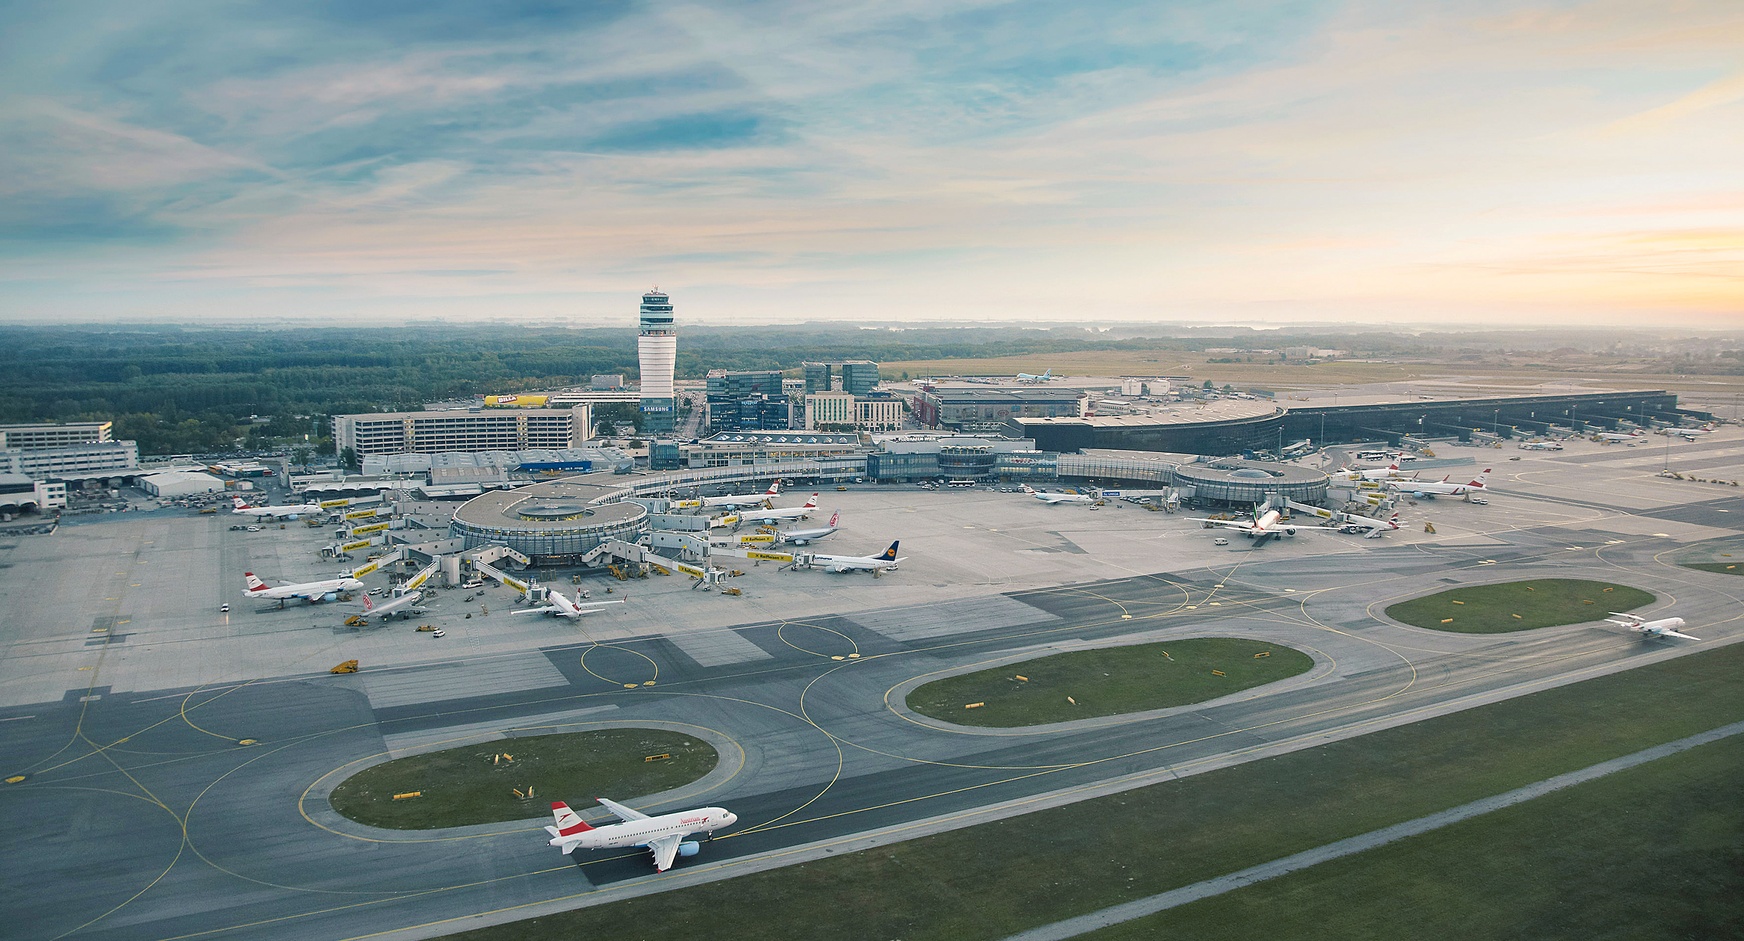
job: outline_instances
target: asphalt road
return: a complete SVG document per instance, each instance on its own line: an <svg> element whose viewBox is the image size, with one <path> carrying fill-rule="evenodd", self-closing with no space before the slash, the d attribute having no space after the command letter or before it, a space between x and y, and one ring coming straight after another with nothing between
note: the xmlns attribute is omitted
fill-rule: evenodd
<svg viewBox="0 0 1744 941"><path fill-rule="evenodd" d="M423 937L861 847L1373 730L1698 649L1583 624L1510 635L1457 635L1398 626L1378 614L1389 602L1458 584L1543 576L1610 578L1650 587L1710 645L1744 638L1744 581L1671 564L1679 545L1657 528L1713 539L1744 507L1730 492L1676 482L1678 501L1645 501L1636 481L1654 468L1557 468L1509 465L1488 508L1441 501L1419 507L1447 536L1365 541L1306 533L1258 551L1211 549L1158 514L1088 514L1129 530L1119 561L1124 570L1157 573L939 602L831 612L832 599L941 576L912 566L882 582L800 574L781 584L821 590L813 611L795 615L792 594L771 599L783 616L675 635L602 629L567 643L531 618L493 621L492 633L451 629L450 644L349 677L319 673L353 643L390 643L320 626L321 611L249 612L213 625L214 600L234 597L233 570L267 560L295 578L289 536L235 543L214 523L170 547L104 535L103 565L66 574L91 600L71 625L8 641L0 710L0 754L20 782L0 784L0 908L10 937L150 939ZM729 760L701 785L638 803L650 813L720 803L741 822L664 876L655 874L644 851L563 858L545 844L546 799L562 797L596 820L589 794L540 794L524 822L429 832L380 831L345 822L325 805L326 791L360 767L422 748L619 724L684 727L715 741ZM1311 653L1317 665L1303 677L1192 707L1033 729L1002 730L950 727L900 711L903 691L930 677L1071 648L1213 634L1263 638ZM972 537L1016 543L1014 559L1048 562L1094 534L1071 528L1072 540L992 529ZM1079 526L1071 508L1021 508L1056 526ZM296 642L299 674L259 668ZM31 601L0 581L0 609ZM1511 495L1544 474L1538 500ZM223 559L216 575L191 554L197 550ZM152 685L127 663L152 663Z"/></svg>

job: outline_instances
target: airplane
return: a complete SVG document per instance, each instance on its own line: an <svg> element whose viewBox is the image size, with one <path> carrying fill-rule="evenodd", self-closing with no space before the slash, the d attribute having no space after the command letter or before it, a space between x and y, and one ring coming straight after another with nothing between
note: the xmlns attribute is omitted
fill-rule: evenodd
<svg viewBox="0 0 1744 941"><path fill-rule="evenodd" d="M1256 539L1255 547L1262 546L1267 539L1279 535L1295 535L1297 527L1293 524L1281 523L1281 513L1275 508L1267 510L1262 514L1256 504L1253 521L1231 520L1220 520L1204 518L1190 520L1201 523L1205 528L1219 527L1238 531L1247 537Z"/></svg>
<svg viewBox="0 0 1744 941"><path fill-rule="evenodd" d="M1605 442L1631 442L1642 436L1640 432L1623 433L1601 432L1595 436L1595 439Z"/></svg>
<svg viewBox="0 0 1744 941"><path fill-rule="evenodd" d="M1407 492L1416 497L1423 498L1432 498L1437 495L1465 495L1487 491L1487 477L1492 471L1491 467L1486 469L1466 484L1451 484L1446 477L1441 482L1429 481L1400 481L1387 483L1389 488L1401 492Z"/></svg>
<svg viewBox="0 0 1744 941"><path fill-rule="evenodd" d="M802 530L789 530L777 534L778 541L783 544L804 545L816 540L824 538L836 532L838 527L839 511L835 511L832 515L827 527Z"/></svg>
<svg viewBox="0 0 1744 941"><path fill-rule="evenodd" d="M739 514L741 523L769 523L790 521L807 518L817 506L818 494L814 492L803 506L797 507L741 510Z"/></svg>
<svg viewBox="0 0 1744 941"><path fill-rule="evenodd" d="M736 815L718 806L655 816L649 816L605 798L595 799L623 822L595 827L582 820L565 802L554 801L551 805L556 825L544 827L551 836L548 845L558 847L565 856L578 848L599 849L638 846L647 847L653 854L656 871L668 871L678 856L691 857L700 851L700 843L683 839L688 835L699 832L712 835L714 831L737 823Z"/></svg>
<svg viewBox="0 0 1744 941"><path fill-rule="evenodd" d="M1051 371L1051 367L1042 374L1037 375L1020 372L1015 377L1017 381L1028 383L1044 383L1052 380Z"/></svg>
<svg viewBox="0 0 1744 941"><path fill-rule="evenodd" d="M1365 538L1378 538L1387 532L1399 529L1399 515L1395 512L1389 519L1383 520L1377 518L1348 513L1341 514L1336 524L1340 532L1349 533L1363 533Z"/></svg>
<svg viewBox="0 0 1744 941"><path fill-rule="evenodd" d="M364 618L379 617L385 622L392 619L397 613L402 619L414 613L423 614L426 610L416 603L422 599L422 591L412 591L398 597L385 601L380 607L376 607L368 594L363 595Z"/></svg>
<svg viewBox="0 0 1744 941"><path fill-rule="evenodd" d="M1622 626L1643 634L1644 639L1671 637L1693 640L1700 640L1700 638L1677 631L1687 624L1683 618L1674 617L1648 621L1637 615L1615 612L1610 612L1614 617L1605 619L1606 623Z"/></svg>
<svg viewBox="0 0 1744 941"><path fill-rule="evenodd" d="M1399 462L1396 458L1392 463L1385 467L1379 468L1352 468L1345 471L1329 474L1328 477L1352 481L1380 481L1405 479Z"/></svg>
<svg viewBox="0 0 1744 941"><path fill-rule="evenodd" d="M726 507L752 506L766 503L778 494L780 480L773 481L765 493L754 495L726 495L701 498L700 503L706 507L721 506Z"/></svg>
<svg viewBox="0 0 1744 941"><path fill-rule="evenodd" d="M548 590L547 595L548 604L544 606L515 610L512 614L549 613L554 617L577 618L592 613L606 606L627 604L627 595L615 601L595 602L587 602L573 601L556 590Z"/></svg>
<svg viewBox="0 0 1744 941"><path fill-rule="evenodd" d="M817 554L812 557L812 565L827 568L837 573L843 573L859 570L868 570L873 572L875 576L887 570L895 570L898 564L906 559L897 557L899 540L894 542L883 552L876 556L865 557L839 556Z"/></svg>
<svg viewBox="0 0 1744 941"><path fill-rule="evenodd" d="M1034 490L1027 485L1023 487L1024 492L1049 505L1056 505L1065 503L1080 504L1092 504L1098 502L1101 498L1096 495L1039 491Z"/></svg>
<svg viewBox="0 0 1744 941"><path fill-rule="evenodd" d="M247 503L239 496L233 496L233 515L244 515L258 518L295 519L302 515L317 514L324 512L318 504L306 504L275 506L254 506Z"/></svg>
<svg viewBox="0 0 1744 941"><path fill-rule="evenodd" d="M244 577L247 587L244 593L246 597L278 600L282 609L286 600L300 597L311 603L319 603L329 594L360 589L364 586L361 580L345 576L313 582L274 586L267 585L252 572L247 572Z"/></svg>
<svg viewBox="0 0 1744 941"><path fill-rule="evenodd" d="M1520 449L1546 451L1554 450L1559 451L1563 449L1562 445L1554 441L1539 441L1535 442L1522 442L1519 446Z"/></svg>

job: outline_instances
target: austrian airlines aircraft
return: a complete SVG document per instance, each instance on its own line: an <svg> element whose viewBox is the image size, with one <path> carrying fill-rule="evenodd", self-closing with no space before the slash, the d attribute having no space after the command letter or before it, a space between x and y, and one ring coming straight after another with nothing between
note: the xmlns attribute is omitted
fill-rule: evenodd
<svg viewBox="0 0 1744 941"><path fill-rule="evenodd" d="M740 512L741 522L763 523L782 522L807 518L817 507L818 494L814 492L803 506L784 508L744 510Z"/></svg>
<svg viewBox="0 0 1744 941"><path fill-rule="evenodd" d="M246 589L244 593L246 597L277 600L282 608L285 601L294 598L301 598L312 603L318 603L328 594L359 589L364 586L360 579L341 577L313 582L274 586L267 585L252 572L246 572L245 577Z"/></svg>
<svg viewBox="0 0 1744 941"><path fill-rule="evenodd" d="M1467 483L1461 484L1451 483L1446 477L1442 482L1426 481L1404 481L1390 482L1386 485L1391 489L1416 495L1432 496L1437 495L1461 495L1484 492L1487 488L1487 478L1493 469L1486 467L1483 472Z"/></svg>
<svg viewBox="0 0 1744 941"><path fill-rule="evenodd" d="M1275 535L1296 535L1296 525L1280 523L1281 515L1276 508L1268 510L1262 515L1256 506L1254 519L1251 521L1196 518L1189 521L1199 522L1207 528L1218 527L1235 530L1250 538L1256 538L1255 547L1263 545L1266 540Z"/></svg>
<svg viewBox="0 0 1744 941"><path fill-rule="evenodd" d="M549 613L556 617L576 618L592 613L606 606L627 604L627 594L618 600L601 602L585 602L573 601L556 590L550 590L547 594L549 604L544 606L517 610L513 614L542 613Z"/></svg>
<svg viewBox="0 0 1744 941"><path fill-rule="evenodd" d="M551 836L549 845L557 847L566 856L578 848L597 849L643 846L653 852L656 870L662 872L670 868L678 856L695 856L700 849L700 843L683 839L694 832L708 834L737 822L736 815L718 806L651 817L605 798L597 798L598 802L619 818L621 823L594 827L582 820L566 803L560 801L551 803L556 825L544 827Z"/></svg>
<svg viewBox="0 0 1744 941"><path fill-rule="evenodd" d="M839 510L833 513L827 526L823 528L789 530L779 533L778 538L781 543L803 545L828 536L838 531Z"/></svg>
<svg viewBox="0 0 1744 941"><path fill-rule="evenodd" d="M242 515L260 518L279 518L294 519L300 516L321 513L323 509L317 504L306 504L275 506L254 506L245 502L240 496L233 497L233 515Z"/></svg>
<svg viewBox="0 0 1744 941"><path fill-rule="evenodd" d="M1691 640L1700 640L1700 638L1677 631L1686 625L1684 619L1676 617L1648 621L1637 615L1624 613L1610 612L1614 617L1606 619L1606 623L1622 626L1643 634L1644 639L1663 637L1673 637Z"/></svg>
<svg viewBox="0 0 1744 941"><path fill-rule="evenodd" d="M764 503L778 496L779 480L773 482L764 493L755 495L727 495L701 498L701 504L708 507L721 506L729 506L733 507L748 506Z"/></svg>

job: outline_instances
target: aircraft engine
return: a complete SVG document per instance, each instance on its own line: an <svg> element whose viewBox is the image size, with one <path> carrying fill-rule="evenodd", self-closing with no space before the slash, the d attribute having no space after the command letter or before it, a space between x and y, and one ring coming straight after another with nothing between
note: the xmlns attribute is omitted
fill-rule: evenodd
<svg viewBox="0 0 1744 941"><path fill-rule="evenodd" d="M696 841L686 841L680 843L677 855L681 857L689 857L697 855L700 850L700 844Z"/></svg>
<svg viewBox="0 0 1744 941"><path fill-rule="evenodd" d="M1285 527L1285 533L1292 536L1296 534L1296 529L1293 527Z"/></svg>

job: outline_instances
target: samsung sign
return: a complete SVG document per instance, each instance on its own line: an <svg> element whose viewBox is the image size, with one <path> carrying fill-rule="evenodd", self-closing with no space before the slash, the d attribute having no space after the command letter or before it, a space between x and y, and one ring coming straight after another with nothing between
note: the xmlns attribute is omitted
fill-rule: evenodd
<svg viewBox="0 0 1744 941"><path fill-rule="evenodd" d="M668 412L673 410L671 406L665 405L652 405L644 404L639 408L643 412Z"/></svg>

